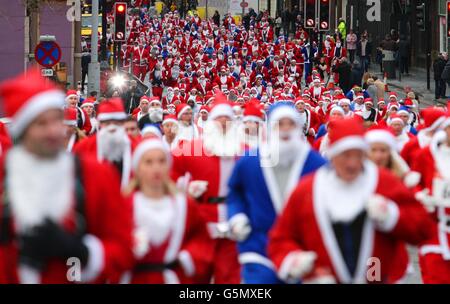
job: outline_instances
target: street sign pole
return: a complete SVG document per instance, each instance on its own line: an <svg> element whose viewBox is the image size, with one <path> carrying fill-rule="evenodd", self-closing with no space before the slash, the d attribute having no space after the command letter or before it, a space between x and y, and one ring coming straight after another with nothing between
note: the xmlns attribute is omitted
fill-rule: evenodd
<svg viewBox="0 0 450 304"><path fill-rule="evenodd" d="M91 63L89 64L88 77L89 81L88 90L88 94L94 91L99 93L100 89L100 64L98 61L98 41L99 9L99 0L92 0L92 25L91 48Z"/></svg>

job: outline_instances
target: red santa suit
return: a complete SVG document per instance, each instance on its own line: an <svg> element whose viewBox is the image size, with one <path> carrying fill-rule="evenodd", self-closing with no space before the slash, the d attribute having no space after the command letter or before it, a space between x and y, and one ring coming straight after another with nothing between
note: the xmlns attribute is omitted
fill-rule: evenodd
<svg viewBox="0 0 450 304"><path fill-rule="evenodd" d="M396 260L391 257L399 242L405 241L416 245L431 235L432 224L423 208L414 198L411 192L394 176L386 170L377 168L371 161L365 160L360 174L351 182L345 182L339 178L332 167L325 166L301 181L291 195L281 216L273 228L268 246L268 254L276 266L280 278L289 282L295 282L299 275L304 281L324 279L340 283L390 283L391 273ZM364 130L362 123L353 119L333 121L329 153L330 159L350 149L365 149L366 144L363 138ZM371 269L375 272L370 277Z"/></svg>
<svg viewBox="0 0 450 304"><path fill-rule="evenodd" d="M450 217L450 208L443 206L442 190L446 187L439 187L440 184L445 185L449 185L450 177L450 149L446 144L446 134L441 131L435 135L431 145L419 151L413 164L412 169L420 173L422 177L420 184L418 188L423 190L417 193L416 197L426 205L431 200L430 205L438 206L430 209L430 216L435 222L432 237L423 243L419 250L419 261L422 274L423 283L446 284L450 283L450 252L449 248L450 244L449 240L450 234L448 226L448 220Z"/></svg>
<svg viewBox="0 0 450 304"><path fill-rule="evenodd" d="M33 283L70 283L70 265L67 260L73 252L73 242L77 241L77 248L82 243L87 251L87 260L81 269L81 277L73 277L73 281L98 282L114 281L120 273L132 266L131 209L121 198L118 177L112 169L87 158L76 159L61 149L55 157L43 160L23 147L20 142L0 160L1 191L0 216L2 239L0 243L0 284ZM12 120L11 135L19 138L37 116L51 109L61 109L64 104L64 94L41 77L38 69L27 72L28 74L0 85L0 95L5 105L6 113ZM37 241L41 242L47 236L55 241L54 246L72 243L70 246L64 246L64 252L46 247L39 253L34 250L25 252L28 259L24 259L24 249L36 246ZM44 225L48 228L45 236L35 228ZM75 240L73 233L77 233L80 239ZM36 233L30 235L30 228Z"/></svg>
<svg viewBox="0 0 450 304"><path fill-rule="evenodd" d="M217 136L205 132L203 140L197 140L183 143L174 153L172 178L179 181L184 179L185 183L191 180L188 187L190 192L193 187L203 187L200 197L197 193L197 201L201 213L205 219L214 249L213 261L208 271L204 273L202 283L208 283L213 275L216 284L230 283L239 283L240 279L236 245L233 241L229 240L222 228L227 220L225 202L228 190L227 184L236 160L237 148L241 145L237 139L232 144L220 144ZM220 102L211 110L210 119L214 119L218 114L233 117L233 112L230 105L223 106ZM229 133L228 138L238 139L235 133Z"/></svg>
<svg viewBox="0 0 450 304"><path fill-rule="evenodd" d="M141 46L133 49L133 74L137 77L143 82L148 71L148 68L149 54L148 50Z"/></svg>
<svg viewBox="0 0 450 304"><path fill-rule="evenodd" d="M100 162L106 161L107 156L103 150L101 145L98 144L100 132L93 136L89 137L76 144L73 150L75 154L83 156L88 156L93 158ZM100 121L113 119L120 120L124 120L126 117L123 107L122 101L119 99L113 99L113 100L101 103L99 110L98 120ZM131 156L134 149L137 144L137 140L130 138L124 133L125 138L124 139L127 143L124 149L121 160L121 184L124 188L129 182L131 175Z"/></svg>
<svg viewBox="0 0 450 304"><path fill-rule="evenodd" d="M212 250L209 245L209 239L205 224L198 211L197 205L189 200L182 193L174 196L166 196L160 200L152 200L146 197L140 192L136 192L127 199L134 208L134 221L135 225L134 232L136 243L134 252L136 261L132 271L124 275L122 283L143 284L154 284L195 283L195 272L201 273L210 262Z"/></svg>
<svg viewBox="0 0 450 304"><path fill-rule="evenodd" d="M445 119L445 112L437 109L431 108L427 108L422 111L422 115L424 119L424 124L423 128L419 131L416 137L411 140L405 145L401 151L401 155L404 160L411 166L414 160L415 156L420 150L424 148L430 144L432 137L428 134L435 131Z"/></svg>
<svg viewBox="0 0 450 304"><path fill-rule="evenodd" d="M365 167L368 171L363 177L368 183L361 184L350 193L345 193L336 177L330 179L331 174L326 168L318 170L314 175L306 177L296 188L287 203L285 210L273 229L268 248L269 254L277 267L280 278L287 278L287 272L292 263L292 252L313 251L317 256L311 274L318 275L321 271L329 272L336 281L342 283L361 283L367 281L368 265L370 258L378 258L380 268L380 282L391 283L389 279L393 266L392 254L395 250L398 243L395 239L400 239L416 244L424 239L430 229L430 224L422 207L415 201L413 196L400 181L388 172L377 168L371 163L366 163ZM358 200L360 205L359 210L364 213L364 199L375 194L379 194L390 200L398 211L398 218L388 227L377 226L371 219L364 219L361 228L361 244L354 275L351 275L342 255L330 218L327 214L340 211L333 211L332 204L345 204L350 200L354 201ZM361 221L357 212L350 220ZM348 211L340 206L345 216Z"/></svg>

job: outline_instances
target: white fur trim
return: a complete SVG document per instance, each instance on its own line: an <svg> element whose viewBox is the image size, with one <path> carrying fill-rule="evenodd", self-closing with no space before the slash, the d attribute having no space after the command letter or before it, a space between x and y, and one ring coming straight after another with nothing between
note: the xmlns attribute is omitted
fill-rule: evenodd
<svg viewBox="0 0 450 304"><path fill-rule="evenodd" d="M259 117L251 115L248 115L243 117L243 122L249 122L247 121L258 122L262 122L262 119Z"/></svg>
<svg viewBox="0 0 450 304"><path fill-rule="evenodd" d="M64 120L63 123L68 126L77 126L77 120Z"/></svg>
<svg viewBox="0 0 450 304"><path fill-rule="evenodd" d="M184 250L182 250L179 254L178 258L181 265L183 269L185 274L189 277L193 276L195 273L195 266L191 255L188 251Z"/></svg>
<svg viewBox="0 0 450 304"><path fill-rule="evenodd" d="M87 106L91 106L94 107L94 103L88 102L84 102L81 106L80 108L83 108Z"/></svg>
<svg viewBox="0 0 450 304"><path fill-rule="evenodd" d="M246 253L239 254L238 260L241 265L246 264L253 263L262 265L270 269L274 270L275 268L271 260L266 257L261 255L261 254L254 252L244 252Z"/></svg>
<svg viewBox="0 0 450 304"><path fill-rule="evenodd" d="M162 139L162 135L160 130L156 127L153 125L149 125L144 127L141 132L141 135L146 135L144 134L150 133L155 135L160 139Z"/></svg>
<svg viewBox="0 0 450 304"><path fill-rule="evenodd" d="M220 116L227 116L231 118L235 117L234 116L234 113L232 108L230 105L224 104L219 104L215 106L214 106L210 112L209 119L213 120Z"/></svg>
<svg viewBox="0 0 450 304"><path fill-rule="evenodd" d="M148 151L156 149L162 150L166 155L168 158L169 162L171 161L171 157L166 145L160 140L154 139L150 139L152 140L146 140L139 144L136 148L134 152L132 160L132 164L133 170L136 170L140 160L144 154Z"/></svg>
<svg viewBox="0 0 450 304"><path fill-rule="evenodd" d="M365 136L365 138L368 144L379 143L383 143L389 146L391 150L396 151L397 149L397 143L394 136L390 132L383 130L372 130L368 132L367 132Z"/></svg>
<svg viewBox="0 0 450 304"><path fill-rule="evenodd" d="M403 125L404 123L404 122L401 118L397 117L395 118L391 118L389 121L388 125L390 125L394 122L397 121L402 123Z"/></svg>
<svg viewBox="0 0 450 304"><path fill-rule="evenodd" d="M437 254L442 254L443 252L443 250L441 246L439 245L426 245L421 247L420 246L419 254L423 256L430 253Z"/></svg>
<svg viewBox="0 0 450 304"><path fill-rule="evenodd" d="M21 109L12 117L12 122L9 129L10 132L13 137L18 137L34 119L38 116L43 112L50 109L63 109L65 103L64 100L64 94L58 90L51 90L40 93L34 96L25 102Z"/></svg>
<svg viewBox="0 0 450 304"><path fill-rule="evenodd" d="M95 236L89 234L83 237L83 243L87 246L89 253L89 257L86 265L82 272L82 282L89 282L95 280L100 274L104 267L104 250L102 242Z"/></svg>
<svg viewBox="0 0 450 304"><path fill-rule="evenodd" d="M280 106L272 111L270 114L269 118L269 122L272 123L277 122L283 118L289 118L291 119L299 126L301 123L300 115L297 110L289 106Z"/></svg>
<svg viewBox="0 0 450 304"><path fill-rule="evenodd" d="M352 149L359 149L365 151L368 149L367 144L362 136L348 136L339 140L330 146L330 147L327 152L327 157L332 158L345 151Z"/></svg>
<svg viewBox="0 0 450 304"><path fill-rule="evenodd" d="M124 113L126 112L113 112L111 113L100 113L97 117L98 121L102 121L115 120L125 120L127 117L128 116Z"/></svg>
<svg viewBox="0 0 450 304"><path fill-rule="evenodd" d="M162 125L166 125L164 124L171 122L177 124L178 124L178 121L177 120L172 118L167 118L169 119L164 119L162 123Z"/></svg>
<svg viewBox="0 0 450 304"><path fill-rule="evenodd" d="M450 127L450 117L446 118L442 123L441 128L444 129L448 127L449 125Z"/></svg>

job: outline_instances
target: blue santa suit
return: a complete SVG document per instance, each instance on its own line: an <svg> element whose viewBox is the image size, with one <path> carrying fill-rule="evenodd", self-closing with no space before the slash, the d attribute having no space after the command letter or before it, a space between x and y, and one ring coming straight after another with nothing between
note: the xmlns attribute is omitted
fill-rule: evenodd
<svg viewBox="0 0 450 304"><path fill-rule="evenodd" d="M229 183L229 193L227 201L228 218L232 224L234 217L246 216L249 220L252 229L247 239L238 243L239 261L242 266L241 273L244 283L253 284L269 284L282 283L277 276L274 266L267 256L266 248L268 241L268 233L278 215L282 211L284 202L289 195L281 195L272 166L262 166L264 162L262 155L268 155L256 150L256 157L254 153L243 157L237 161ZM304 147L293 164L286 187L286 193L291 193L298 183L300 178L316 170L327 162L318 153L312 150L306 142ZM260 149L267 149L264 145Z"/></svg>

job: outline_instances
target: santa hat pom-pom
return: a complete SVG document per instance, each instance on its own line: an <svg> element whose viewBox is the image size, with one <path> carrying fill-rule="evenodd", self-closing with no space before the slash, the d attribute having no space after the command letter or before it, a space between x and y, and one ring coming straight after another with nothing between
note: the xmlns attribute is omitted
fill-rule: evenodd
<svg viewBox="0 0 450 304"><path fill-rule="evenodd" d="M412 188L416 186L417 186L420 181L421 177L421 174L418 172L414 171L410 171L404 176L403 181L406 187L408 188Z"/></svg>

